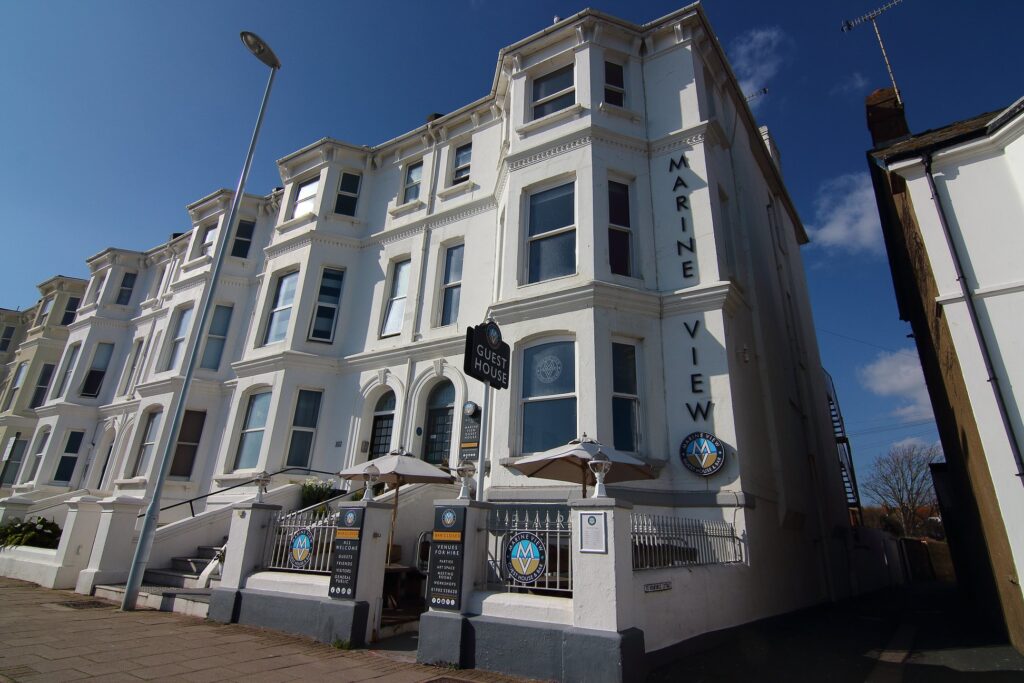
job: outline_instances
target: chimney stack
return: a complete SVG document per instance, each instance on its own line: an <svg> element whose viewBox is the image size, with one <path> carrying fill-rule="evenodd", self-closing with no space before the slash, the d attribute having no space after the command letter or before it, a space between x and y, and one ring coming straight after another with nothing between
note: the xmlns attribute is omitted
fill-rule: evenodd
<svg viewBox="0 0 1024 683"><path fill-rule="evenodd" d="M868 127L871 134L874 147L879 147L910 135L905 116L904 107L899 101L893 88L884 88L873 91L865 100Z"/></svg>

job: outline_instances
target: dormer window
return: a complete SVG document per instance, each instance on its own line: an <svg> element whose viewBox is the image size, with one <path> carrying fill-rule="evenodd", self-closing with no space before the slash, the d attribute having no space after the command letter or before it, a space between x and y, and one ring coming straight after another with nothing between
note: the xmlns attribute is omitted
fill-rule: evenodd
<svg viewBox="0 0 1024 683"><path fill-rule="evenodd" d="M570 64L545 75L534 79L532 86L532 95L533 119L537 119L572 106L575 102L574 75L574 66Z"/></svg>
<svg viewBox="0 0 1024 683"><path fill-rule="evenodd" d="M358 196L361 180L361 176L358 174L343 172L340 181L338 195L335 208L335 213L348 216L355 216Z"/></svg>
<svg viewBox="0 0 1024 683"><path fill-rule="evenodd" d="M303 215L313 213L319 181L319 175L299 184L295 192L292 214L292 219Z"/></svg>

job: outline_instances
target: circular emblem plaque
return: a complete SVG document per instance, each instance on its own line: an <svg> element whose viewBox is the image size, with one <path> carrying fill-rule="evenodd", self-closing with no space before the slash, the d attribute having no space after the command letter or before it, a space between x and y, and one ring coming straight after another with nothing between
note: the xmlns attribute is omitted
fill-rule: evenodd
<svg viewBox="0 0 1024 683"><path fill-rule="evenodd" d="M456 522L456 514L454 510L450 509L446 509L442 514L441 519L442 524L447 528L452 527Z"/></svg>
<svg viewBox="0 0 1024 683"><path fill-rule="evenodd" d="M308 565L311 558L312 542L312 534L308 529L303 528L296 531L292 536L290 544L289 562L292 567L298 569L303 569Z"/></svg>
<svg viewBox="0 0 1024 683"><path fill-rule="evenodd" d="M534 533L524 531L513 534L507 542L505 552L505 568L510 578L521 583L530 584L534 583L546 571L546 554L543 541Z"/></svg>
<svg viewBox="0 0 1024 683"><path fill-rule="evenodd" d="M498 349L502 341L500 330L495 322L488 322L486 325L485 332L486 340L489 346L493 349Z"/></svg>
<svg viewBox="0 0 1024 683"><path fill-rule="evenodd" d="M723 445L713 434L704 432L695 432L686 437L682 442L680 448L680 456L683 463L690 471L702 476L709 476L718 472L723 466L725 462L725 450Z"/></svg>
<svg viewBox="0 0 1024 683"><path fill-rule="evenodd" d="M562 363L558 358L553 355L548 355L538 359L535 368L535 375L538 380L545 384L550 384L557 380L562 373Z"/></svg>
<svg viewBox="0 0 1024 683"><path fill-rule="evenodd" d="M356 520L356 513L350 510L345 513L343 520L344 526L351 527L355 524Z"/></svg>

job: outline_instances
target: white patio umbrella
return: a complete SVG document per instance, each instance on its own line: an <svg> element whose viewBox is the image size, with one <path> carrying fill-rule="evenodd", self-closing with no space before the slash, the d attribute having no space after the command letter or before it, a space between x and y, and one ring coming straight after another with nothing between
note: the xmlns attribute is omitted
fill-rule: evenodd
<svg viewBox="0 0 1024 683"><path fill-rule="evenodd" d="M394 485L394 495L391 525L388 541L387 563L390 564L390 555L397 514L399 487L408 483L451 483L455 479L448 473L416 457L400 447L385 456L347 468L339 472L340 478L352 481L365 481L372 477L374 481ZM377 470L369 474L365 471L372 464Z"/></svg>
<svg viewBox="0 0 1024 683"><path fill-rule="evenodd" d="M596 478L588 465L599 452L607 456L611 466L603 481L608 483L657 478L657 473L650 465L635 457L605 446L584 433L580 438L574 439L568 443L509 463L508 467L516 470L527 476L581 483L584 498L587 484L596 483Z"/></svg>

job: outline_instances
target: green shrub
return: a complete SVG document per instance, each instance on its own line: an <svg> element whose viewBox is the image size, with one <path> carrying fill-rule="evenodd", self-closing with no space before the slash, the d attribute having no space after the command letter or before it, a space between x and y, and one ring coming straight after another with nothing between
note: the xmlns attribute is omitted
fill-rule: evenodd
<svg viewBox="0 0 1024 683"><path fill-rule="evenodd" d="M21 545L45 548L58 548L62 531L59 525L52 521L39 517L27 521L23 521L19 518L15 518L0 527L0 548L4 548Z"/></svg>
<svg viewBox="0 0 1024 683"><path fill-rule="evenodd" d="M325 481L314 478L310 478L301 484L300 501L300 508L306 508L329 499L335 495L331 481Z"/></svg>

